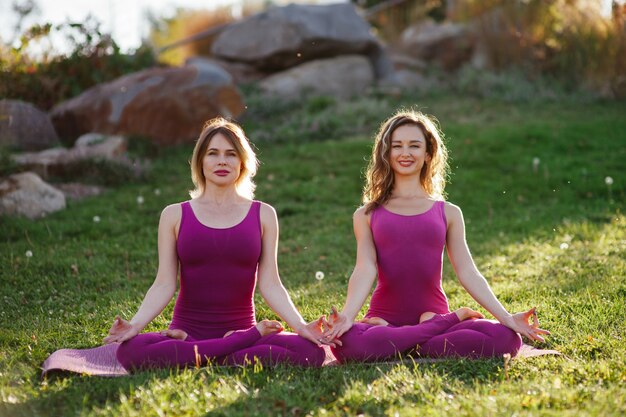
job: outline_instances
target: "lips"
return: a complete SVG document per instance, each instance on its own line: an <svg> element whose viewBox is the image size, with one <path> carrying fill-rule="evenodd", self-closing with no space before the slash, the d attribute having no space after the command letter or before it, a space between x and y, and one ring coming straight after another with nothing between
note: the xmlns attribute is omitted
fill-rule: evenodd
<svg viewBox="0 0 626 417"><path fill-rule="evenodd" d="M215 173L213 174L220 176L225 176L229 174L229 171L225 170L218 170L213 172Z"/></svg>
<svg viewBox="0 0 626 417"><path fill-rule="evenodd" d="M398 161L399 164L404 167L407 167L413 164L413 161Z"/></svg>

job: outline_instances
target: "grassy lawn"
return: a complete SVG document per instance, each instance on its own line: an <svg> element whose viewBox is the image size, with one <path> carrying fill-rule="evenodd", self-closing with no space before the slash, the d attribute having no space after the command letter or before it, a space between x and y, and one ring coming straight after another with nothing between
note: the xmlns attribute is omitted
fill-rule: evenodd
<svg viewBox="0 0 626 417"><path fill-rule="evenodd" d="M513 103L443 95L389 97L372 95L343 105L328 99L312 99L296 109L251 98L245 128L257 145L262 164L257 177L257 198L272 204L278 211L281 228L279 263L283 280L304 317L311 320L343 302L355 254L351 215L359 204L362 176L375 128L398 106L414 103L440 120L450 148L452 175L448 190L449 199L464 210L468 239L477 265L509 312L537 306L542 325L553 332L543 347L560 350L564 355L517 360L450 360L433 363L376 364L307 369L285 366L274 368L209 368L147 372L117 379L58 374L41 381L39 366L50 353L62 347L85 348L99 345L116 313L131 318L153 279L157 268L156 235L160 211L165 205L186 199L191 183L188 172L189 146L157 151L148 180L116 187L99 197L69 203L67 209L38 221L0 217L0 416L77 416L268 415L291 416L320 415L480 416L513 415L619 416L626 414L626 229L624 173L626 169L626 104L586 101ZM464 305L479 308L459 285L448 262L444 266L444 285L452 309ZM174 303L147 330L165 328ZM257 318L275 317L259 297L257 301ZM325 272L324 280L315 280L315 271ZM615 181L609 189L604 180L608 175Z"/></svg>

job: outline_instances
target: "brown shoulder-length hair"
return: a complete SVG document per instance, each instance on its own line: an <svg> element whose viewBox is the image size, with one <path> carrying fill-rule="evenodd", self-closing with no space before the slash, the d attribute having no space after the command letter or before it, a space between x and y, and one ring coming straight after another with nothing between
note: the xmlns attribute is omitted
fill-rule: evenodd
<svg viewBox="0 0 626 417"><path fill-rule="evenodd" d="M256 173L258 165L258 160L254 151L242 128L234 122L225 119L221 117L217 117L206 122L195 145L190 163L191 169L191 176L195 189L190 191L190 195L193 199L199 196L205 191L206 181L203 171L203 159L206 154L210 141L216 134L221 133L233 146L238 156L241 160L241 169L240 174L235 183L236 188L238 193L244 197L251 199L254 197L255 184L252 180Z"/></svg>
<svg viewBox="0 0 626 417"><path fill-rule="evenodd" d="M391 136L398 127L405 125L415 125L421 129L426 139L426 152L430 157L430 161L424 164L420 174L420 183L430 197L436 199L445 199L444 189L448 172L448 156L446 147L443 141L443 136L434 117L412 110L400 110L381 124L380 128L376 136L366 175L366 184L364 188L362 199L368 213L387 202L391 195L394 185L394 174L389 159L391 144Z"/></svg>

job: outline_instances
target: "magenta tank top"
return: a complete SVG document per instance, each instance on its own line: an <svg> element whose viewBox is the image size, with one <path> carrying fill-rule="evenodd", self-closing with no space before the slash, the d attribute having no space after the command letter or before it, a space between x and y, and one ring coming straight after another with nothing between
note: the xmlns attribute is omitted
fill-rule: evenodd
<svg viewBox="0 0 626 417"><path fill-rule="evenodd" d="M447 224L444 208L445 202L437 201L428 211L415 215L402 215L393 213L381 206L372 212L370 224L377 255L378 279L366 317L380 317L397 326L418 324L421 313L428 311L438 313L449 313L448 302L441 285L442 275L443 250L446 242Z"/></svg>
<svg viewBox="0 0 626 417"><path fill-rule="evenodd" d="M180 290L175 304L172 322L170 328L181 329L197 340L222 337L226 331L244 329L255 325L255 313L253 297L256 283L256 274L262 246L261 239L260 202L254 200L245 218L237 225L223 229L206 226L197 219L189 202L182 203L182 216L176 245L180 266Z"/></svg>

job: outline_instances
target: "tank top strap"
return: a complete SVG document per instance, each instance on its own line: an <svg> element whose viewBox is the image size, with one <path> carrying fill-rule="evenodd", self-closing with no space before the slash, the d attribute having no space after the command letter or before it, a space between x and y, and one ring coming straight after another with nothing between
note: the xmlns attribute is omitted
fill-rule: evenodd
<svg viewBox="0 0 626 417"><path fill-rule="evenodd" d="M447 229L447 218L445 212L445 208L446 202L443 200L436 202L437 208L443 222Z"/></svg>
<svg viewBox="0 0 626 417"><path fill-rule="evenodd" d="M370 220L370 228L373 228L375 223L376 223L379 216L382 211L381 208L383 206L379 206L377 207L371 211Z"/></svg>
<svg viewBox="0 0 626 417"><path fill-rule="evenodd" d="M180 230L182 230L187 218L189 218L191 209L190 202L191 201L185 201L180 203L181 209L181 218L179 228L179 233L180 235Z"/></svg>
<svg viewBox="0 0 626 417"><path fill-rule="evenodd" d="M245 227L251 227L251 224L254 229L259 230L260 235L262 230L261 225L261 202L257 200L252 200L252 204L248 213L242 223L246 223L248 226Z"/></svg>

